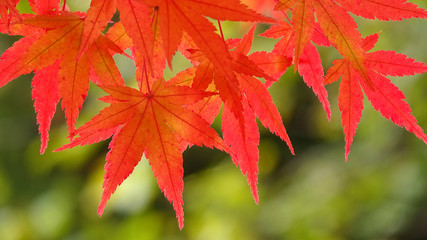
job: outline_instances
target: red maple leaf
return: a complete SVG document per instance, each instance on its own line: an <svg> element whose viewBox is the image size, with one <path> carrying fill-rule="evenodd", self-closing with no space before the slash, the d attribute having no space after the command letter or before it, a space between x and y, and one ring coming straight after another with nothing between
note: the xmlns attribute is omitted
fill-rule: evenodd
<svg viewBox="0 0 427 240"><path fill-rule="evenodd" d="M344 128L345 139L346 143L346 151L345 155L347 160L357 127L357 125L360 120L363 107L363 89L373 107L385 117L399 126L404 126L408 131L413 133L427 144L427 136L417 122L408 104L404 101L405 97L401 91L384 76L388 75L397 76L410 75L427 72L427 65L409 58L402 54L398 54L392 51L377 51L366 53L366 59L363 63L368 70L368 75L371 80L371 85L368 85L364 79L356 69L346 60L335 60L332 67L329 69L325 78L325 85L336 81L342 76L339 92L339 106L341 113L342 124ZM373 35L365 38L363 47L365 51L371 50L379 36Z"/></svg>
<svg viewBox="0 0 427 240"><path fill-rule="evenodd" d="M293 154L294 152L289 138L283 125L281 117L265 85L255 77L265 78L271 82L276 81L255 64L255 62L263 62L263 67L273 72L283 72L283 69L278 70L274 68L276 58L264 53L255 53L247 56L251 48L255 27L252 27L250 31L240 40L236 41L229 41L228 48L235 48L229 53L232 57L231 66L242 94L243 110L237 118L228 105L224 104L222 116L222 130L225 143L231 146L231 150L237 155L231 157L236 166L239 166L242 172L246 176L256 203L258 203L259 199L257 187L258 179L258 162L259 158L258 149L259 140L258 127L256 121L257 116L266 128L280 137L286 143ZM206 89L213 83L218 87L218 79L223 81L223 77L220 71L200 50L190 49L191 54L191 58L196 65L196 69L189 71L185 74L176 77L173 81L178 82L184 82L181 80L191 78L185 84L192 84L193 88ZM213 120L212 116L216 116L222 103L211 98L206 100L205 104L198 105L199 109L196 108L196 112L198 112L207 119ZM215 112L209 111L203 112L208 107L218 110Z"/></svg>
<svg viewBox="0 0 427 240"><path fill-rule="evenodd" d="M403 0L390 1L382 0L369 1L365 0L350 1L346 0L329 1L325 0L279 0L276 5L276 10L286 11L292 9L292 20L290 24L283 20L279 25L275 25L261 36L281 39L275 46L274 53L293 58L295 66L304 80L318 96L329 118L330 114L326 91L322 85L323 77L323 69L319 55L316 49L309 41L325 46L332 44L344 58L343 60L336 60L329 70L324 82L330 83L343 76L339 96L339 106L346 139L346 160L353 140L363 107L363 95L359 85L361 85L374 107L382 113L384 117L389 118L399 126L404 126L418 137L425 141L425 135L412 115L409 107L403 100L404 96L387 80L381 75L405 75L425 72L425 65L414 61L401 54L397 54L391 51L379 51L372 53L366 53L374 45L378 36L374 35L364 40L357 29L357 24L348 12L367 18L377 18L383 20L400 20L406 18L425 18L427 15L425 10ZM314 20L315 14L318 24Z"/></svg>
<svg viewBox="0 0 427 240"><path fill-rule="evenodd" d="M139 161L144 153L150 164L159 186L169 201L173 204L178 220L181 229L183 225L183 213L182 204L183 178L182 157L179 142L181 138L188 142L199 146L214 147L220 150L229 151L227 146L213 129L209 127L208 123L197 114L181 105L190 104L213 94L183 86L176 86L166 82L162 79L158 79L151 88L148 88L147 92L142 92L132 88L120 86L101 86L113 99L111 105L103 110L91 120L75 131L78 136L60 150L78 145L84 145L94 142L94 136L98 141L110 137L114 133L106 159L104 182L103 186L104 190L98 210L100 216L103 212L107 201L115 190L132 171Z"/></svg>
<svg viewBox="0 0 427 240"><path fill-rule="evenodd" d="M42 142L41 153L43 153L47 144L49 126L57 103L55 95L58 94L63 109L67 118L67 124L71 135L74 129L75 123L89 87L89 74L91 65L95 76L99 76L103 84L114 85L123 85L123 81L111 55L110 50L118 51L113 42L98 32L98 37L89 47L83 56L78 57L84 24L81 15L67 12L63 12L56 15L39 15L23 19L21 23L29 26L36 27L39 31L23 38L18 41L0 57L0 86L3 86L20 75L35 71L36 75L33 94L35 101L35 109L38 114L39 129L42 136ZM49 106L41 105L48 102Z"/></svg>
<svg viewBox="0 0 427 240"><path fill-rule="evenodd" d="M143 155L148 159L159 186L174 207L181 229L183 224L183 181L182 152L190 145L213 147L230 153L233 161L246 176L255 200L258 204L258 151L259 135L256 117L267 128L286 142L293 154L293 150L279 113L267 88L278 80L292 63L304 81L318 97L329 120L331 114L327 91L324 86L341 78L338 98L346 144L345 158L347 159L362 114L364 93L377 111L396 124L405 128L427 143L427 137L412 114L403 94L386 76L401 76L427 72L427 65L392 51L370 51L378 39L377 34L362 38L351 13L368 19L393 20L427 17L427 11L403 0L276 0L268 3L258 0L246 0L261 12L268 6L277 11L268 13L277 20L266 17L248 8L238 0L92 0L87 13L69 12L65 1L55 0L27 0L34 14L21 14L16 8L18 0L0 0L0 33L24 36L0 56L0 88L21 75L33 72L32 92L41 138L41 154L46 149L50 124L59 100L65 112L71 142L61 149L98 142L113 136L107 158L103 195L98 210L101 215L110 196L132 171ZM250 52L254 33L254 26L243 38L225 40L220 21L235 21L277 23L261 36L280 39L271 52ZM100 99L110 105L78 129L74 130L80 109L88 91L89 79L110 94ZM122 54L132 59L136 66L136 81L139 89L127 88L112 56L117 53ZM172 68L172 58L178 49L194 66L182 71L167 82L162 78L167 62ZM325 76L320 55L315 45L335 48L344 59L335 60ZM210 126L223 106L222 127L224 141ZM120 21L110 21L118 9ZM131 57L123 51L129 48Z"/></svg>

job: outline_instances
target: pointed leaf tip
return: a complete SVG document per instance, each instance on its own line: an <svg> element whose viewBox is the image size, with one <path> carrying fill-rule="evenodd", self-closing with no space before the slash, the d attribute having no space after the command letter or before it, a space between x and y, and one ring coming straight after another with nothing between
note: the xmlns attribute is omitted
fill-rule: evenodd
<svg viewBox="0 0 427 240"><path fill-rule="evenodd" d="M104 211L106 205L106 201L101 201L98 207L97 214L100 218L103 214L103 210Z"/></svg>

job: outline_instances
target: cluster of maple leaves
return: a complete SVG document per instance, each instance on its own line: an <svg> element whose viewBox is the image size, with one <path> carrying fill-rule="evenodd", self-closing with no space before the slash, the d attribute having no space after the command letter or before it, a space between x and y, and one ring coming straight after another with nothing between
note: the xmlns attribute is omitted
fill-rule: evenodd
<svg viewBox="0 0 427 240"><path fill-rule="evenodd" d="M97 212L101 215L110 196L129 175L144 154L148 160L159 186L175 209L180 229L183 225L183 166L182 152L191 145L214 147L230 154L234 162L246 176L255 200L258 204L257 178L259 134L256 119L285 142L293 154L293 149L279 113L267 89L292 65L318 97L330 120L331 112L325 85L341 79L338 98L346 144L345 156L347 160L363 107L363 91L376 110L399 126L403 126L427 144L427 137L412 114L403 94L386 76L401 76L427 72L427 65L392 51L371 51L378 39L378 33L362 38L350 13L366 18L384 20L400 20L410 18L427 18L427 11L403 0L272 0L276 17L266 17L256 12L268 1L252 0L253 10L237 0L93 0L87 13L69 11L66 2L60 5L60 0L28 0L34 14L22 14L15 8L20 0L0 0L0 33L24 36L0 56L0 88L21 75L34 72L32 93L41 139L41 154L46 150L51 120L59 100L66 116L70 143L57 150L95 143L112 137L106 159L102 198ZM272 27L262 34L263 37L280 39L271 52L250 52L255 24L242 39L224 39L221 28L221 20L270 23ZM75 129L76 121L88 91L90 80L109 94L99 100L111 104L79 128ZM122 54L135 61L138 89L127 87L113 59L113 54ZM167 81L163 80L163 71L178 50L194 65ZM335 47L343 58L335 60L325 75L320 57L315 45ZM210 126L222 107L222 138ZM111 19L118 10L121 20L112 24ZM123 51L130 48L131 56Z"/></svg>

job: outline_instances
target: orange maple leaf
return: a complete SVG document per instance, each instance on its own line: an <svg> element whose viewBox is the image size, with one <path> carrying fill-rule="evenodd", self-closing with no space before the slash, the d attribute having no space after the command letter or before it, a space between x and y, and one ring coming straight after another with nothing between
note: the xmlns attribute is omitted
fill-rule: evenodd
<svg viewBox="0 0 427 240"><path fill-rule="evenodd" d="M103 212L107 201L117 188L129 175L140 160L144 152L151 166L160 188L164 193L167 199L174 205L180 228L183 228L183 202L182 198L183 184L183 161L179 143L180 138L199 146L205 146L229 152L228 147L206 121L192 111L186 108L183 104L190 104L209 96L213 94L187 87L169 84L162 79L158 79L145 93L132 88L120 86L101 86L113 99L111 105L103 110L91 120L75 131L79 136L60 149L70 148L79 145L84 145L105 139L114 134L106 160L102 200L97 210L100 216Z"/></svg>
<svg viewBox="0 0 427 240"><path fill-rule="evenodd" d="M107 85L125 85L110 52L116 52L121 50L113 42L99 32L95 39L84 52L82 56L78 55L81 48L85 22L80 14L64 12L54 15L39 15L23 19L20 23L38 29L36 32L19 40L0 57L0 88L20 75L35 72L36 76L33 83L33 97L42 141L40 153L43 153L47 144L50 122L55 112L57 99L54 95L58 95L65 113L70 134L74 131L75 124L89 87L89 74L92 67L92 80ZM45 79L36 78L41 74Z"/></svg>

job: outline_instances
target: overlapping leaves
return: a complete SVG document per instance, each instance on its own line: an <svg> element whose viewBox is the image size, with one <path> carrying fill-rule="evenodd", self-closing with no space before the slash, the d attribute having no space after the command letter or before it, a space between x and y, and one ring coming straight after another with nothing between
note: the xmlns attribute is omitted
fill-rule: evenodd
<svg viewBox="0 0 427 240"><path fill-rule="evenodd" d="M24 36L0 57L0 88L22 74L35 73L32 84L34 104L41 137L41 154L46 149L50 124L59 100L66 115L71 142L59 150L94 143L112 137L105 167L104 191L98 211L101 215L108 200L115 190L132 171L143 155L148 159L160 188L174 207L180 227L183 227L183 181L182 152L190 145L214 147L230 154L233 161L246 176L255 200L259 200L257 188L258 176L258 149L259 137L256 119L285 142L293 154L293 149L279 113L266 87L276 82L291 64L318 97L329 120L332 116L325 85L336 81L342 76L338 98L346 144L345 158L347 159L362 114L364 93L372 104L384 117L405 128L427 143L427 137L413 116L403 94L386 76L402 76L427 72L427 65L391 51L371 51L379 35L372 35L363 39L351 14L371 19L392 20L427 17L426 11L404 0L277 0L275 8L277 19L266 17L249 8L238 0L92 0L87 13L71 12L57 0L28 0L34 14L20 14L16 8L17 0L0 0L0 33ZM224 40L222 33L214 24L225 20L270 23L274 24L261 36L279 39L272 52L250 52L254 31L254 27L241 39ZM110 104L91 120L75 131L76 121L88 91L89 81L94 82L109 95L101 99ZM127 87L112 57L115 53L131 57L137 67L136 78L138 89ZM162 75L167 63L172 68L172 58L178 49L195 65L177 74L172 80L165 81ZM315 45L335 47L344 59L335 60L325 76L320 55ZM222 106L222 138L209 126L217 116ZM120 21L109 24L116 10L120 16ZM122 52L129 48L132 56ZM253 4L260 7L264 4Z"/></svg>

